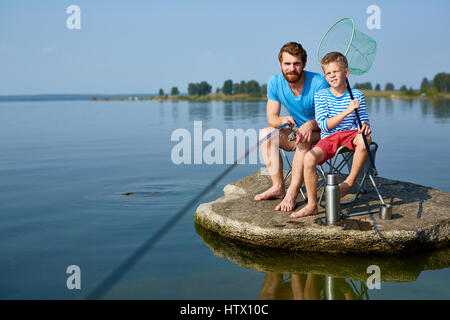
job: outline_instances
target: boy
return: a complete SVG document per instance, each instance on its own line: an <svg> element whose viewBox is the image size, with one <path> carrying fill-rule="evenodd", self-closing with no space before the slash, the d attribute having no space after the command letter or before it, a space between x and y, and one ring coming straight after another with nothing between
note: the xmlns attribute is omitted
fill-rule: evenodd
<svg viewBox="0 0 450 320"><path fill-rule="evenodd" d="M315 116L317 123L321 130L321 139L304 157L304 176L308 199L307 205L300 210L291 214L291 217L296 218L317 214L318 210L317 195L317 186L318 182L316 166L333 157L339 147L343 145L354 151L353 163L350 173L343 183L339 183L341 198L349 192L368 157L364 142L361 134L365 134L369 146L371 142L369 121L365 106L365 99L363 93L356 89L352 89L354 100L351 100L346 84L346 78L349 74L347 58L339 52L330 52L323 57L321 64L326 79L331 87L319 91L314 95L315 105ZM358 130L358 123L354 110L358 111L363 126Z"/></svg>

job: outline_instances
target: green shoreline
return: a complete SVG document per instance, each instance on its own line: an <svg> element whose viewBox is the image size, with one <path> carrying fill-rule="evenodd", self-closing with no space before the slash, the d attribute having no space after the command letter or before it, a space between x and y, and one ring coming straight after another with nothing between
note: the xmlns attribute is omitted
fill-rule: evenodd
<svg viewBox="0 0 450 320"><path fill-rule="evenodd" d="M254 96L247 94L230 95L218 94L207 94L209 95L195 96L175 96L153 97L127 97L121 98L92 98L93 101L149 101L147 100L156 101L192 101L196 102L217 101L267 101L267 96ZM450 98L450 94L439 94L433 97L427 96L422 96L418 93L413 94L409 94L399 91L384 91L366 90L362 90L366 98L380 98L403 99L436 99L443 98L448 99Z"/></svg>

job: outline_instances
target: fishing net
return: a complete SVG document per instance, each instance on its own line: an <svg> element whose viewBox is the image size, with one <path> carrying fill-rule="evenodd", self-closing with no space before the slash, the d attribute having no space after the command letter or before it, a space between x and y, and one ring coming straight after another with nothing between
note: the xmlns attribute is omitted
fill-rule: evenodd
<svg viewBox="0 0 450 320"><path fill-rule="evenodd" d="M349 69L351 74L361 75L367 72L371 67L374 61L376 53L376 41L354 27L354 21L350 18L343 18L334 24L322 38L317 51L316 57L319 65L323 56L330 52L336 51L345 55L348 61Z"/></svg>

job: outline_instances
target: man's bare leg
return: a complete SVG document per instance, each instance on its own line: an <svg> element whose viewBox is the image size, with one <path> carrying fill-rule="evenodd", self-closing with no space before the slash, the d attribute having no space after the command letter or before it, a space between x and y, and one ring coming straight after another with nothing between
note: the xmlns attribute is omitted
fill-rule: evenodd
<svg viewBox="0 0 450 320"><path fill-rule="evenodd" d="M318 210L317 195L317 188L318 180L316 167L318 163L322 161L325 157L324 153L320 147L314 147L311 151L307 152L304 158L304 176L307 193L308 200L307 205L302 208L302 209L291 214L291 218L297 218L317 214Z"/></svg>
<svg viewBox="0 0 450 320"><path fill-rule="evenodd" d="M304 300L305 298L304 293L306 277L304 274L291 274L291 285L293 296L293 300Z"/></svg>
<svg viewBox="0 0 450 320"><path fill-rule="evenodd" d="M291 182L289 187L283 200L274 210L282 211L286 212L294 210L296 204L296 200L300 189L303 183L304 174L304 158L306 154L311 148L312 144L320 139L320 131L313 131L312 136L312 141L310 142L298 143L293 159L292 163L291 178Z"/></svg>
<svg viewBox="0 0 450 320"><path fill-rule="evenodd" d="M261 287L260 299L265 300L272 300L277 299L277 294L282 282L283 278L283 274L281 273L274 273L270 274L266 274L263 284L262 289Z"/></svg>
<svg viewBox="0 0 450 320"><path fill-rule="evenodd" d="M271 138L262 143L260 148L262 156L272 182L272 187L262 193L255 196L253 199L259 201L269 199L280 199L284 198L286 193L284 185L283 174L282 170L283 166L281 155L279 151L280 147L286 150L292 150L296 143L288 141L289 129L282 129L271 136ZM260 140L277 128L267 127L260 132Z"/></svg>
<svg viewBox="0 0 450 320"><path fill-rule="evenodd" d="M341 183L339 184L340 190L340 194L341 198L345 196L349 192L356 182L357 178L363 167L365 163L368 159L368 156L363 139L361 134L359 134L353 139L353 144L356 146L353 158L352 165L350 172L346 179ZM370 135L366 136L368 144L370 145L371 141Z"/></svg>
<svg viewBox="0 0 450 320"><path fill-rule="evenodd" d="M319 281L321 276L310 273L308 273L305 286L305 300L319 300L320 298L320 290Z"/></svg>

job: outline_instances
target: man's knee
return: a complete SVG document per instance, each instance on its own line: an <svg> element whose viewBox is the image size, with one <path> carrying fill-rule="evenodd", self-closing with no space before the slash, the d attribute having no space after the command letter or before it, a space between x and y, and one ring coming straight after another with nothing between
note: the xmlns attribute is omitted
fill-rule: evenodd
<svg viewBox="0 0 450 320"><path fill-rule="evenodd" d="M271 133L273 130L274 129L270 127L266 127L262 129L261 128L259 135L259 139L261 140Z"/></svg>
<svg viewBox="0 0 450 320"><path fill-rule="evenodd" d="M304 157L304 167L307 168L315 168L315 167L317 164L317 160L313 153L309 151L309 152L306 153Z"/></svg>

